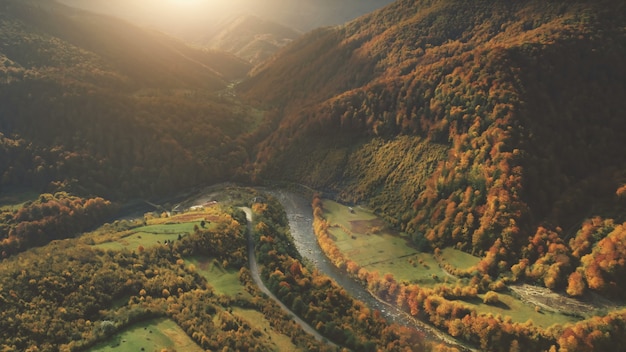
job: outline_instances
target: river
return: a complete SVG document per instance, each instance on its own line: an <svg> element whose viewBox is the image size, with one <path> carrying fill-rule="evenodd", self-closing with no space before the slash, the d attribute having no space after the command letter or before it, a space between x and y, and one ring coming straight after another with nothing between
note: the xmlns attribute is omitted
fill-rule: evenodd
<svg viewBox="0 0 626 352"><path fill-rule="evenodd" d="M250 208L243 207L242 210L246 213L246 217L248 222L247 226L248 236L248 256L251 275L253 280L260 290L273 300L285 311L291 314L294 321L302 327L304 331L315 337L319 341L325 342L333 346L339 347L325 338L306 322L300 318L294 313L273 294L265 285L260 276L258 264L256 258L254 247L254 242L252 232L252 212Z"/></svg>
<svg viewBox="0 0 626 352"><path fill-rule="evenodd" d="M363 302L371 309L378 310L388 322L395 323L415 329L417 333L421 334L429 341L437 343L444 343L464 351L473 351L474 349L435 328L416 319L395 306L384 302L373 296L362 284L334 266L328 259L318 244L313 228L311 200L295 192L280 188L259 188L258 190L269 194L277 198L285 210L289 223L290 229L296 248L301 255L319 271L332 279L352 296ZM188 206L204 203L215 195L215 191L220 186L213 186L184 202ZM265 287L260 278L255 278L254 274L259 274L253 250L250 254L250 263L254 281L269 296L277 300ZM307 331L318 339L321 337L317 332L313 333L308 325L296 317L296 321ZM243 208L250 222L250 218L247 209ZM282 308L290 312L287 307L280 303Z"/></svg>
<svg viewBox="0 0 626 352"><path fill-rule="evenodd" d="M382 302L371 294L363 285L333 265L328 259L319 246L313 228L311 200L294 192L281 189L264 189L263 191L277 198L281 203L287 215L292 236L299 253L311 263L321 272L334 280L337 284L341 286L352 296L365 303L369 308L379 310L382 316L388 321L416 329L432 342L441 342L463 350L472 350L472 349L433 327L415 319L405 312L395 306Z"/></svg>

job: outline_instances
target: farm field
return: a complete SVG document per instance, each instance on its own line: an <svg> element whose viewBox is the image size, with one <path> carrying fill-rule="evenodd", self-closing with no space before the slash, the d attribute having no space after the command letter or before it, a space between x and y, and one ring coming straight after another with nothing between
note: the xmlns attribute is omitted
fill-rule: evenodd
<svg viewBox="0 0 626 352"><path fill-rule="evenodd" d="M455 249L456 248L446 247L441 252L441 259L445 262L450 264L454 267L461 268L468 268L473 266L479 263L480 258L474 256L468 253Z"/></svg>
<svg viewBox="0 0 626 352"><path fill-rule="evenodd" d="M217 293L234 297L239 295L240 296L251 297L250 295L241 284L238 277L238 271L231 269L224 269L218 261L212 258L193 257L185 259L186 265L194 265L196 269L196 272L206 278L209 283Z"/></svg>
<svg viewBox="0 0 626 352"><path fill-rule="evenodd" d="M173 241L178 239L178 234L163 234L140 232L134 232L126 236L116 240L102 243L95 245L96 248L107 250L119 250L126 248L132 250L136 249L140 246L148 248L167 241Z"/></svg>
<svg viewBox="0 0 626 352"><path fill-rule="evenodd" d="M147 248L169 240L176 241L179 235L185 236L194 231L194 227L198 226L211 227L220 221L216 210L205 208L175 215L167 218L150 218L139 220L127 220L123 223L107 225L92 233L85 235L83 242L94 242L93 247L110 250L120 250L126 248L133 251L140 246ZM117 351L204 351L173 321L165 318L151 320L133 325L92 348L89 352ZM212 257L192 256L184 259L186 266L205 278L216 294L247 300L254 299L240 282L238 270L224 268L220 261ZM232 306L222 313L241 317L252 329L277 351L299 351L288 336L277 332L263 314L255 310ZM128 296L115 301L113 307L123 306L128 300ZM213 322L220 325L220 315L216 315Z"/></svg>
<svg viewBox="0 0 626 352"><path fill-rule="evenodd" d="M397 281L417 284L426 287L434 287L441 284L455 285L457 281L464 282L468 279L459 279L442 269L433 254L421 252L409 246L403 235L387 227L383 220L365 208L359 207L352 208L330 200L323 200L324 216L329 223L329 231L341 251L350 259L371 272L377 271L381 276L390 272ZM462 302L481 313L508 316L512 321L522 323L531 320L534 324L545 328L557 324L573 323L581 319L572 316L534 308L535 304L527 303L506 292L498 292L500 303L496 305L490 305L483 303L481 294L475 300ZM446 248L441 251L441 262L460 268L467 268L477 264L479 258L453 248Z"/></svg>
<svg viewBox="0 0 626 352"><path fill-rule="evenodd" d="M161 318L138 323L133 325L129 328L116 334L105 342L99 344L88 350L92 352L123 351L161 351L164 349L167 351L179 351L200 352L204 351L173 321L165 318Z"/></svg>
<svg viewBox="0 0 626 352"><path fill-rule="evenodd" d="M132 250L136 249L140 246L147 248L167 242L176 240L194 231L195 226L201 227L203 220L205 228L211 228L212 212L195 211L176 215L166 218L155 218L146 220L146 224L143 226L134 227L130 229L111 233L106 232L90 236L94 241L94 247L107 250L120 250L124 248Z"/></svg>
<svg viewBox="0 0 626 352"><path fill-rule="evenodd" d="M575 317L550 311L540 310L535 310L535 305L524 302L510 294L507 293L497 292L500 303L495 305L484 304L482 300L484 295L479 295L477 299L473 301L463 301L464 303L482 313L489 313L495 316L499 315L503 317L510 317L512 321L520 323L526 322L530 320L533 324L543 328L547 328L555 324L563 325L581 320Z"/></svg>
<svg viewBox="0 0 626 352"><path fill-rule="evenodd" d="M446 280L447 273L439 267L434 257L429 253L422 253L409 246L405 238L398 232L388 228L384 221L366 209L359 207L351 208L329 200L323 200L325 215L330 225L330 233L334 238L341 251L349 258L371 272L377 271L382 275L390 272L398 280L428 286L433 286Z"/></svg>
<svg viewBox="0 0 626 352"><path fill-rule="evenodd" d="M252 324L252 329L256 329L266 335L268 340L275 345L277 351L302 351L293 344L288 336L275 332L272 327L269 321L265 318L263 314L255 310L234 307L232 311L232 315L237 315L243 318Z"/></svg>

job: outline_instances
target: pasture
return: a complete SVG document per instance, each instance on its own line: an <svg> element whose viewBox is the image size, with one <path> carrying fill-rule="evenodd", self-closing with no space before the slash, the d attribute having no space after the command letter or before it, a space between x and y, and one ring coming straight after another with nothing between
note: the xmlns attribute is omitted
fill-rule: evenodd
<svg viewBox="0 0 626 352"><path fill-rule="evenodd" d="M193 265L197 273L204 277L214 289L216 293L226 295L233 297L240 296L251 297L239 280L238 275L238 270L232 269L224 269L220 263L216 259L201 257L193 257L184 259L187 265Z"/></svg>
<svg viewBox="0 0 626 352"><path fill-rule="evenodd" d="M441 252L441 258L443 262L451 265L456 268L464 269L472 267L479 263L480 258L472 255L468 253L462 251L451 247L446 247Z"/></svg>
<svg viewBox="0 0 626 352"><path fill-rule="evenodd" d="M153 218L145 221L145 225L126 230L113 233L106 231L98 231L89 237L93 239L93 243L96 248L107 250L120 250L124 248L131 250L136 250L140 246L147 248L176 240L193 232L195 227L201 227L203 220L205 228L210 228L215 225L210 221L216 219L212 212L195 211L164 218Z"/></svg>
<svg viewBox="0 0 626 352"><path fill-rule="evenodd" d="M524 323L530 320L535 325L543 328L547 328L555 324L562 324L573 323L580 320L579 318L555 312L540 310L535 310L535 305L523 301L506 292L497 292L500 303L493 305L485 304L482 300L484 295L479 295L476 300L468 301L463 302L480 313L491 314L495 316L499 315L503 317L510 317L513 322Z"/></svg>
<svg viewBox="0 0 626 352"><path fill-rule="evenodd" d="M350 259L371 272L377 271L381 276L390 272L398 282L415 283L425 287L432 287L442 284L453 286L459 281L467 283L467 279L460 279L444 271L433 254L421 252L411 247L405 236L388 227L381 218L361 206L353 208L325 199L323 203L325 217L329 223L329 231L341 251ZM484 304L480 294L476 299L463 302L480 313L499 315L503 317L509 316L514 322L524 323L530 320L535 324L542 327L548 327L554 324L564 324L577 321L578 318L559 313L535 309L535 305L527 303L506 292L498 292L500 303L496 305ZM459 268L468 268L477 264L481 259L453 248L444 248L441 252L442 265L447 263Z"/></svg>
<svg viewBox="0 0 626 352"><path fill-rule="evenodd" d="M138 323L116 334L106 341L96 345L87 351L94 352L119 351L179 351L200 352L204 351L172 320L164 318L161 318Z"/></svg>
<svg viewBox="0 0 626 352"><path fill-rule="evenodd" d="M329 231L341 251L350 259L371 272L379 271L380 276L390 272L397 280L428 286L433 286L446 280L447 274L438 265L432 254L420 252L410 246L406 237L386 225L384 221L366 209L359 207L351 208L329 200L324 200L324 214L330 225Z"/></svg>
<svg viewBox="0 0 626 352"><path fill-rule="evenodd" d="M243 318L250 323L252 329L262 333L268 341L270 341L275 347L275 351L301 351L291 341L290 337L279 333L273 330L272 326L262 313L255 310L239 308L240 307L233 307L232 314Z"/></svg>

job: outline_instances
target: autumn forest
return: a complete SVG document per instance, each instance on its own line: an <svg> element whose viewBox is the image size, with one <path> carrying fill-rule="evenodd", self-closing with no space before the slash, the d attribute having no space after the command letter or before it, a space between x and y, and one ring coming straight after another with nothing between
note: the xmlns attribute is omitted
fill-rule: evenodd
<svg viewBox="0 0 626 352"><path fill-rule="evenodd" d="M301 32L279 23L247 17L224 30L219 47L208 46L106 14L70 7L54 0L0 0L0 348L4 351L101 351L135 342L142 350L257 351L626 351L626 99L626 4L619 0L507 1L411 0L381 1L376 10L362 16L355 8L352 20ZM368 293L366 301L331 278L339 274ZM303 220L314 244L303 249L296 225ZM334 266L331 276L309 253L318 252ZM296 208L293 199L305 199L306 212L286 216ZM301 0L317 12L332 5ZM371 301L388 306L387 313L371 307ZM139 338L140 325L151 338ZM159 331L157 321L173 326ZM280 198L280 191L300 198Z"/></svg>

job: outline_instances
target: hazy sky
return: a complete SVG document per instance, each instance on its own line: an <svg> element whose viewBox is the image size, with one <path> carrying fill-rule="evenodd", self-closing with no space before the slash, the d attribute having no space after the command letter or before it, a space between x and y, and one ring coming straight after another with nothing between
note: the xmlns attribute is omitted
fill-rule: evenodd
<svg viewBox="0 0 626 352"><path fill-rule="evenodd" d="M339 24L386 5L393 0L59 0L62 2L77 7L93 10L110 14L130 20L138 24L153 26L168 31L192 31L201 28L209 29L223 22L244 14L251 14L295 28L301 31L307 31L320 26Z"/></svg>

